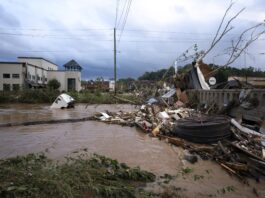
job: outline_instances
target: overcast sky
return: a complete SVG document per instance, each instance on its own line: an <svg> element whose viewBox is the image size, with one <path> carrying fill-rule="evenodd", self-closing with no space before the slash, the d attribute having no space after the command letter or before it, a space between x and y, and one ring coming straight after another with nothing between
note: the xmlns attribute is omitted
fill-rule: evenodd
<svg viewBox="0 0 265 198"><path fill-rule="evenodd" d="M113 77L113 30L116 20L117 32L117 44L118 78L129 77L137 77L146 71L150 71L169 67L180 54L196 43L200 50L206 50L210 43L226 9L231 1L229 0L132 0L126 21L124 21L129 0L12 0L0 0L0 60L4 61L15 60L17 56L34 56L46 58L61 66L73 58L83 67L82 78L89 79L101 76L108 78ZM231 11L229 17L245 6L246 10L233 22L233 31L223 39L215 49L205 58L204 62L220 64L224 63L227 57L223 55L218 56L223 50L231 45L231 39L237 37L242 30L257 23L264 21L265 17L265 0L237 0ZM265 70L265 47L265 37L263 36L248 49L249 54L238 59L232 66L238 67L253 66ZM189 63L188 61L178 63L182 65ZM122 28L125 23L124 30L121 37ZM116 10L118 10L118 15L116 18Z"/></svg>

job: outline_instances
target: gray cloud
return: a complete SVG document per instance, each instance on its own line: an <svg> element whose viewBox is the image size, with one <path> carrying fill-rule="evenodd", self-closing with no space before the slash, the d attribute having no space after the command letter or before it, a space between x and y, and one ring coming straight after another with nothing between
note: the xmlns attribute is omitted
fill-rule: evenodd
<svg viewBox="0 0 265 198"><path fill-rule="evenodd" d="M0 14L1 12L0 22L1 26L6 27L4 26L9 26L13 27L11 26L19 27L20 25L20 23L18 19L4 8L4 7L0 5Z"/></svg>
<svg viewBox="0 0 265 198"><path fill-rule="evenodd" d="M62 65L73 58L84 67L82 77L86 79L101 76L108 78L113 76L113 29L115 19L116 1L103 0L93 1L81 0L77 1L71 0L57 0L36 1L26 0L22 2L18 0L1 2L0 11L0 56L1 60L15 60L17 56L41 56ZM124 32L118 46L118 77L136 77L148 70L154 70L167 67L172 64L174 59L195 43L202 49L207 49L226 8L230 1L207 0L203 2L194 0L181 1L169 0L143 0L141 1L133 1ZM264 6L263 0L243 0L237 2L232 11L234 13L242 7L248 8L234 23L235 28L232 33L222 40L211 54L206 57L205 62L225 63L225 56L214 57L230 45L229 41L245 28L265 19ZM248 65L254 66L265 69L264 62L265 56L259 54L264 51L264 40L259 40L248 49L256 59L248 58ZM242 68L242 58L233 65ZM121 15L124 1L120 0L119 14ZM119 41L121 30L119 25L117 32L117 37ZM16 34L14 35L6 35L1 33Z"/></svg>

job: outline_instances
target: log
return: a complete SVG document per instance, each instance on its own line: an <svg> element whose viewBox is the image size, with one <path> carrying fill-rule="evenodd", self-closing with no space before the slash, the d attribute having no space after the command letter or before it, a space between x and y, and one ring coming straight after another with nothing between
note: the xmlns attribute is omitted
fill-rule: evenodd
<svg viewBox="0 0 265 198"><path fill-rule="evenodd" d="M66 123L83 122L87 121L96 120L93 116L89 117L68 119L49 120L30 121L20 122L10 123L0 124L0 127L4 127L21 126L38 125L43 124L51 124Z"/></svg>
<svg viewBox="0 0 265 198"><path fill-rule="evenodd" d="M254 135L260 137L265 138L265 135L259 133L255 131L242 126L234 119L231 119L231 124L232 124L242 132L248 134Z"/></svg>

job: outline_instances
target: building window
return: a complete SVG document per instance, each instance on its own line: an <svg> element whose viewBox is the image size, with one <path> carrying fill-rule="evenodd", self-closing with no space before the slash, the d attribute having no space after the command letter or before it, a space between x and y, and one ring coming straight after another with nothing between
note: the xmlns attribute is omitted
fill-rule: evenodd
<svg viewBox="0 0 265 198"><path fill-rule="evenodd" d="M28 74L28 79L31 80L31 76L32 75Z"/></svg>
<svg viewBox="0 0 265 198"><path fill-rule="evenodd" d="M40 77L38 75L37 78L38 82L40 79Z"/></svg>
<svg viewBox="0 0 265 198"><path fill-rule="evenodd" d="M46 83L47 82L47 78L45 78Z"/></svg>
<svg viewBox="0 0 265 198"><path fill-rule="evenodd" d="M18 74L12 74L12 78L19 78L21 76Z"/></svg>
<svg viewBox="0 0 265 198"><path fill-rule="evenodd" d="M3 76L3 78L10 78L10 74L4 73Z"/></svg>
<svg viewBox="0 0 265 198"><path fill-rule="evenodd" d="M12 90L14 91L18 91L20 88L19 84L13 84L12 87L13 85Z"/></svg>
<svg viewBox="0 0 265 198"><path fill-rule="evenodd" d="M3 84L3 90L6 91L10 91L10 84Z"/></svg>

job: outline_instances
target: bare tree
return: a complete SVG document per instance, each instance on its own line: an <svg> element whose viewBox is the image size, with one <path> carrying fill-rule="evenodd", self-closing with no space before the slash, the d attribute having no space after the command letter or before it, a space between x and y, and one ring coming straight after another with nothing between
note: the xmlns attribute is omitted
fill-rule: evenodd
<svg viewBox="0 0 265 198"><path fill-rule="evenodd" d="M220 67L212 72L211 72L207 74L208 78L211 75L215 74L218 70L231 64L237 59L239 58L242 53L243 52L255 41L262 35L265 33L265 25L264 21L260 23L259 23L244 30L239 36L239 37L231 41L231 47L227 48L225 54L229 55L229 56L225 64L224 64ZM231 1L228 7L225 12L220 24L219 25L214 37L211 43L209 48L203 53L201 55L196 61L201 60L206 57L206 56L223 38L225 36L235 27L231 26L232 22L246 9L244 7L240 10L234 15L229 19L227 20L227 17L232 8L235 2ZM225 24L226 19L227 21Z"/></svg>
<svg viewBox="0 0 265 198"><path fill-rule="evenodd" d="M239 11L224 24L225 21L229 12L233 6L234 4L235 3L231 1L229 7L227 8L223 17L220 24L219 25L216 33L214 37L208 50L206 50L200 58L201 59L203 59L217 44L224 36L234 28L231 24L245 9L246 8L243 8Z"/></svg>
<svg viewBox="0 0 265 198"><path fill-rule="evenodd" d="M233 63L247 48L263 34L265 33L265 30L256 31L260 28L265 28L265 24L264 23L260 23L247 29L243 31L237 39L231 41L232 45L231 47L227 49L229 56L228 60L227 61L223 66L227 66ZM246 38L249 33L248 39Z"/></svg>

